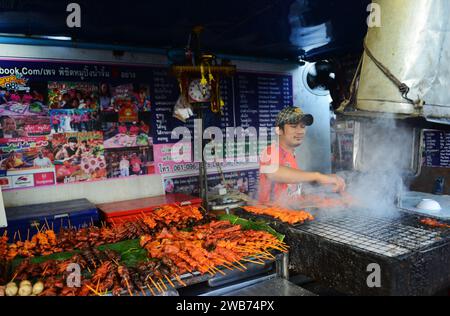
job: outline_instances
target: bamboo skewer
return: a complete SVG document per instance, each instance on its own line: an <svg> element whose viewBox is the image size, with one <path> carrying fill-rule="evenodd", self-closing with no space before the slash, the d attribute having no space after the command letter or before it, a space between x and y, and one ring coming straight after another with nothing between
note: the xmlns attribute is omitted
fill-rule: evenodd
<svg viewBox="0 0 450 316"><path fill-rule="evenodd" d="M92 292L98 296L101 296L100 293L97 292L97 291L87 284L86 283L86 287L88 287L88 289L92 291Z"/></svg>
<svg viewBox="0 0 450 316"><path fill-rule="evenodd" d="M226 273L217 268L213 266L211 266L211 269L213 269L213 271L218 272L223 275L224 275L225 277Z"/></svg>
<svg viewBox="0 0 450 316"><path fill-rule="evenodd" d="M238 270L242 272L245 272L245 270L241 270L243 269L226 260L222 259L219 258L219 260L225 263Z"/></svg>
<svg viewBox="0 0 450 316"><path fill-rule="evenodd" d="M184 287L188 286L187 285L187 284L182 281L180 276L176 274L175 273L175 277L180 284Z"/></svg>
<svg viewBox="0 0 450 316"><path fill-rule="evenodd" d="M127 284L127 289L130 295L130 296L134 296L133 295L128 282L128 278L124 278L125 280L126 286Z"/></svg>
<svg viewBox="0 0 450 316"><path fill-rule="evenodd" d="M13 282L14 280L17 276L18 272L16 272L10 282Z"/></svg>
<svg viewBox="0 0 450 316"><path fill-rule="evenodd" d="M42 227L38 229L38 234L41 233L41 229L43 233L44 230L45 228L45 225L42 225Z"/></svg>
<svg viewBox="0 0 450 316"><path fill-rule="evenodd" d="M174 288L175 288L175 286L167 275L165 274L164 276L170 285Z"/></svg>
<svg viewBox="0 0 450 316"><path fill-rule="evenodd" d="M49 266L50 265L46 265L42 274L44 276Z"/></svg>
<svg viewBox="0 0 450 316"><path fill-rule="evenodd" d="M162 292L160 288L151 277L150 274L148 277L152 283L158 291L158 292Z"/></svg>
<svg viewBox="0 0 450 316"><path fill-rule="evenodd" d="M243 269L247 270L247 267L246 267L238 260L234 262L238 263L242 268L245 268Z"/></svg>
<svg viewBox="0 0 450 316"><path fill-rule="evenodd" d="M48 230L50 230L50 227L46 218L44 218L44 220Z"/></svg>
<svg viewBox="0 0 450 316"><path fill-rule="evenodd" d="M149 282L146 282L146 286L150 291L153 296L155 296L155 293L154 292L148 283Z"/></svg>
<svg viewBox="0 0 450 316"><path fill-rule="evenodd" d="M265 265L265 264L264 262L256 261L248 259L241 259L244 261L260 265Z"/></svg>
<svg viewBox="0 0 450 316"><path fill-rule="evenodd" d="M226 268L231 271L233 271L233 269L231 267L224 263L222 263L222 266Z"/></svg>
<svg viewBox="0 0 450 316"><path fill-rule="evenodd" d="M21 238L20 230L16 231L18 232L19 241L21 242L22 241Z"/></svg>
<svg viewBox="0 0 450 316"><path fill-rule="evenodd" d="M161 278L159 278L159 282L161 282L161 283L167 292L168 289L164 282Z"/></svg>

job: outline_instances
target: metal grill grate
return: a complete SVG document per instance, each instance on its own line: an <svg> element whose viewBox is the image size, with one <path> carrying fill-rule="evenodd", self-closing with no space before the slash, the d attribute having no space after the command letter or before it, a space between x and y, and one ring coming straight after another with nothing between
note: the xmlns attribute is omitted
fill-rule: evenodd
<svg viewBox="0 0 450 316"><path fill-rule="evenodd" d="M398 257L427 247L441 240L440 233L402 224L397 220L376 218L372 217L350 215L346 216L344 215L337 218L325 219L319 220L303 226L298 227L298 229L341 243L367 251L390 257Z"/></svg>

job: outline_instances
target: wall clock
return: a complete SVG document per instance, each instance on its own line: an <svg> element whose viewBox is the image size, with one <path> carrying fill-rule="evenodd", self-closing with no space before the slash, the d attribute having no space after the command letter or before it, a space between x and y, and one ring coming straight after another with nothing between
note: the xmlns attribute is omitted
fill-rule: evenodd
<svg viewBox="0 0 450 316"><path fill-rule="evenodd" d="M198 102L209 102L211 99L212 93L212 89L211 84L207 83L206 84L202 84L200 79L194 79L189 83L188 90L189 102L193 103Z"/></svg>

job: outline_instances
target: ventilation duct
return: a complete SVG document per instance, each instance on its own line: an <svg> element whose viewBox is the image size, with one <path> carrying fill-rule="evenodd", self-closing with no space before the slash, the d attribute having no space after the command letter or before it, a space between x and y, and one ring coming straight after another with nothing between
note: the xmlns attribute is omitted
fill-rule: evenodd
<svg viewBox="0 0 450 316"><path fill-rule="evenodd" d="M356 96L356 109L361 111L391 113L409 117L414 116L422 116L430 120L444 121L450 117L450 0L378 0L373 2L378 4L381 9L381 27L370 27L365 42L366 50L363 56L359 83Z"/></svg>

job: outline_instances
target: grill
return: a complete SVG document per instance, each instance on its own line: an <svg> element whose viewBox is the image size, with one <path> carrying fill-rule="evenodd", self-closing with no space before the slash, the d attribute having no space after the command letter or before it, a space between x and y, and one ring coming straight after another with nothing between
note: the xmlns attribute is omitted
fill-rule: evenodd
<svg viewBox="0 0 450 316"><path fill-rule="evenodd" d="M296 226L289 225L270 218L270 223L275 229L286 235L286 240L290 247L290 266L297 272L308 276L345 294L354 295L431 295L450 287L450 229L446 230L428 227L420 224L420 217L396 211L389 216L375 215L370 211L336 211L332 217L325 212L317 212L315 221ZM367 267L373 263L379 264L380 269L381 287L369 287L367 281L370 274ZM239 210L238 215L248 218L268 220L267 216L258 216Z"/></svg>
<svg viewBox="0 0 450 316"><path fill-rule="evenodd" d="M330 240L363 250L392 258L401 256L415 251L419 251L442 240L441 234L437 232L410 226L401 223L396 220L349 215L345 215L334 219L322 220L297 228L306 232L312 233Z"/></svg>

